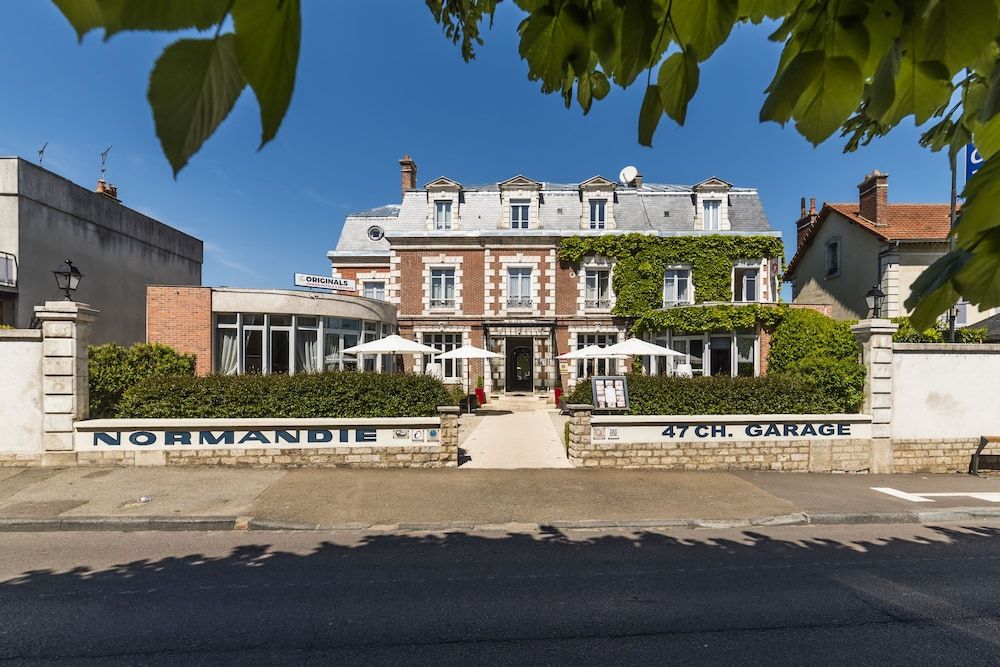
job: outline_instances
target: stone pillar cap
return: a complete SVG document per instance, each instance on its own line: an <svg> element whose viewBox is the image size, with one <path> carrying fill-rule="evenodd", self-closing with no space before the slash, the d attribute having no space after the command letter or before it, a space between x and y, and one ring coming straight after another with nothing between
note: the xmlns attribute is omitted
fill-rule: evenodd
<svg viewBox="0 0 1000 667"><path fill-rule="evenodd" d="M594 406L589 404L567 404L566 408L569 410L590 410L590 411L594 410Z"/></svg>
<svg viewBox="0 0 1000 667"><path fill-rule="evenodd" d="M88 322L96 319L100 311L87 304L66 300L48 301L43 305L34 307L34 311L38 320L75 320Z"/></svg>
<svg viewBox="0 0 1000 667"><path fill-rule="evenodd" d="M851 326L851 331L856 334L862 333L881 334L889 334L894 333L899 329L898 325L887 319L868 319L859 321L857 324Z"/></svg>
<svg viewBox="0 0 1000 667"><path fill-rule="evenodd" d="M440 413L449 414L457 414L460 412L460 408L457 406L438 406L436 410Z"/></svg>

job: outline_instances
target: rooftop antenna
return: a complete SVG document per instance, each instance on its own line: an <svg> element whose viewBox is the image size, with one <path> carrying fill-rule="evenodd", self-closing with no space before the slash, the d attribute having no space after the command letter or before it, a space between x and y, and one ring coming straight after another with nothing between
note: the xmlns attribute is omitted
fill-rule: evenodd
<svg viewBox="0 0 1000 667"><path fill-rule="evenodd" d="M107 157L113 146L109 145L106 150L100 153L101 160L100 175L100 182L105 180L106 165Z"/></svg>
<svg viewBox="0 0 1000 667"><path fill-rule="evenodd" d="M45 144L37 151L38 155L38 165L42 165L45 149L46 151L47 143L49 142L45 142Z"/></svg>

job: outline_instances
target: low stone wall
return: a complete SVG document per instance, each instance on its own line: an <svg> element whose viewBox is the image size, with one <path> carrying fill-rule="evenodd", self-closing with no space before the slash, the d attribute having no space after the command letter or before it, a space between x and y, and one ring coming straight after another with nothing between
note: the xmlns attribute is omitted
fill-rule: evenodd
<svg viewBox="0 0 1000 667"><path fill-rule="evenodd" d="M569 458L575 465L583 467L654 468L684 470L766 470L808 472L838 472L857 473L869 471L871 455L870 418L865 415L798 415L646 417L611 416L592 416L592 406L571 404ZM757 437L756 433L781 433L781 437ZM811 437L798 437L801 431L809 433Z"/></svg>
<svg viewBox="0 0 1000 667"><path fill-rule="evenodd" d="M425 468L458 466L458 407L443 406L434 418L383 418L337 419L90 420L75 423L74 451L25 454L0 454L0 466L223 466L265 468L337 467L362 468Z"/></svg>
<svg viewBox="0 0 1000 667"><path fill-rule="evenodd" d="M964 473L969 471L971 460L980 442L978 438L947 438L943 439L894 439L892 443L893 465L893 473L910 473L927 472L931 473L954 472ZM992 450L987 448L983 454L997 453L996 447Z"/></svg>

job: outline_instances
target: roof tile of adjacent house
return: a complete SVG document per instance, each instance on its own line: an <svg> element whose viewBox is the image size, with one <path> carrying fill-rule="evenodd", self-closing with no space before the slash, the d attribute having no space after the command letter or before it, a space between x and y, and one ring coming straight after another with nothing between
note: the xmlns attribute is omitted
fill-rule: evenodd
<svg viewBox="0 0 1000 667"><path fill-rule="evenodd" d="M877 224L860 216L858 203L831 203L826 205L852 221L870 230L884 240L945 239L950 231L950 210L948 204L903 204L889 203L887 210L887 220L881 221Z"/></svg>

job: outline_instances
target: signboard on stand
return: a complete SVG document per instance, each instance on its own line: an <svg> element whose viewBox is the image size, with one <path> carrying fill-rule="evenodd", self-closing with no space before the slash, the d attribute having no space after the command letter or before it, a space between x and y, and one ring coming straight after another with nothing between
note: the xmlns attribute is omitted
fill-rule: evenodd
<svg viewBox="0 0 1000 667"><path fill-rule="evenodd" d="M592 391L593 403L596 410L615 411L628 411L628 401L627 380L625 376L598 376L592 378Z"/></svg>

